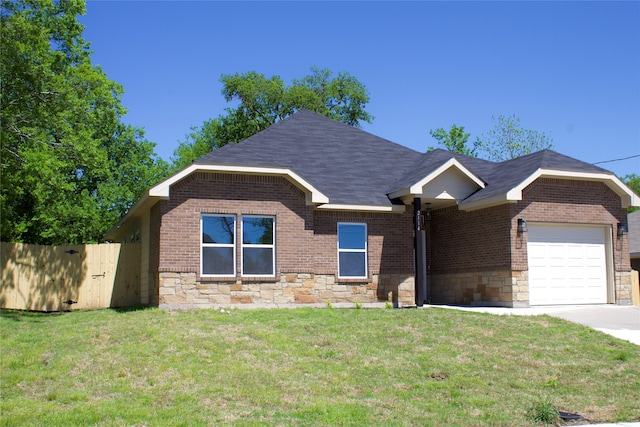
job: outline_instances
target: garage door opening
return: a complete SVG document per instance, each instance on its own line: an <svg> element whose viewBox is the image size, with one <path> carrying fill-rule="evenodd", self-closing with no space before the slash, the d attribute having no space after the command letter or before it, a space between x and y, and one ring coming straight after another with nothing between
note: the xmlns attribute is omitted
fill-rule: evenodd
<svg viewBox="0 0 640 427"><path fill-rule="evenodd" d="M529 289L530 305L554 305L599 304L607 303L608 289L607 261L610 251L607 235L611 227L561 224L540 224L528 224L527 243L529 274Z"/></svg>

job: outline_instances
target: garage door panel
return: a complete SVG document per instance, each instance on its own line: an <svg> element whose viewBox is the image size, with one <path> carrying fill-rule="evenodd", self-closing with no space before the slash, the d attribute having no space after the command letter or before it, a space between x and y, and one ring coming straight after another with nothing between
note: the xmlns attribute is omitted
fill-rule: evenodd
<svg viewBox="0 0 640 427"><path fill-rule="evenodd" d="M530 305L562 304L606 303L606 266L605 227L572 226L530 225L527 240L529 271Z"/></svg>

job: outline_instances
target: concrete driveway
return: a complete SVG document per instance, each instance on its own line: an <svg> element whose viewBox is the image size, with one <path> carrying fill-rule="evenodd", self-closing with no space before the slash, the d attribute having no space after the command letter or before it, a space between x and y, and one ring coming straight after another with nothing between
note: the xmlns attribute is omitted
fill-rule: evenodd
<svg viewBox="0 0 640 427"><path fill-rule="evenodd" d="M481 312L503 315L540 315L545 314L588 326L615 337L629 341L640 346L640 306L627 306L607 304L608 305L556 306L548 306L525 308L479 307L468 307L436 306L462 310Z"/></svg>

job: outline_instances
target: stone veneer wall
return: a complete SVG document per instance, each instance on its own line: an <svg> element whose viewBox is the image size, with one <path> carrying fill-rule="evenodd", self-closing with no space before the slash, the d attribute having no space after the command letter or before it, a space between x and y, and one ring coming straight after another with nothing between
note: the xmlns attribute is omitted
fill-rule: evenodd
<svg viewBox="0 0 640 427"><path fill-rule="evenodd" d="M529 299L527 277L527 271L515 272L505 269L503 270L477 271L470 272L434 274L430 276L429 288L431 289L430 300L438 304L472 305L516 307L528 306Z"/></svg>
<svg viewBox="0 0 640 427"><path fill-rule="evenodd" d="M624 271L616 271L615 274L615 300L616 304L625 305L630 305L633 303L632 298L632 271L622 272Z"/></svg>
<svg viewBox="0 0 640 427"><path fill-rule="evenodd" d="M160 272L159 277L159 288L160 308L246 307L289 307L305 305L326 306L328 301L337 306L352 306L357 302L364 306L390 303L400 307L414 304L414 282L412 276L393 274L385 274L373 275L371 283L337 283L334 275L323 275L308 273L281 273L277 281L265 282L199 282L195 272L180 273L172 272Z"/></svg>

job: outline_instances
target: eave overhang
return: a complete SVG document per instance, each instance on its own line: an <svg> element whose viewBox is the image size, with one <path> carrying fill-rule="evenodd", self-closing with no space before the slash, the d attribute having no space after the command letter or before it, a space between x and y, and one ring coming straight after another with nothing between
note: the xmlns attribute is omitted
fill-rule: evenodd
<svg viewBox="0 0 640 427"><path fill-rule="evenodd" d="M283 167L257 166L236 165L226 164L192 164L147 190L143 195L129 210L107 234L105 239L110 240L118 234L118 230L124 223L130 219L141 215L144 210L154 205L157 201L169 199L171 186L190 175L199 172L214 172L257 175L282 176L304 191L307 205L319 205L329 203L329 198L291 169Z"/></svg>
<svg viewBox="0 0 640 427"><path fill-rule="evenodd" d="M291 169L283 167L257 166L236 165L226 164L193 164L158 184L150 188L149 193L150 197L157 197L163 199L168 199L170 186L193 173L200 172L215 172L260 175L283 176L304 191L307 197L307 204L311 205L325 203L329 203L329 198Z"/></svg>
<svg viewBox="0 0 640 427"><path fill-rule="evenodd" d="M468 196L473 192L485 188L485 183L457 160L458 159L452 158L418 181L407 187L401 188L388 193L389 199L400 199L406 202L414 197L419 197L424 196L425 187L445 177L445 175L449 174L453 171L457 171L463 178L461 179L470 183L473 188L473 191L466 193L461 198L459 194L451 195L448 191L444 190L434 197L435 199L452 200L460 200Z"/></svg>
<svg viewBox="0 0 640 427"><path fill-rule="evenodd" d="M396 205L396 204L380 206L381 205L364 205L348 204L326 203L326 204L317 205L316 209L321 210L355 211L362 212L390 212L401 213L406 211L406 205Z"/></svg>
<svg viewBox="0 0 640 427"><path fill-rule="evenodd" d="M633 206L640 206L640 197L631 190L618 178L614 175L605 173L584 172L566 171L540 168L507 192L467 202L462 201L459 205L459 209L469 211L485 208L505 203L514 203L523 199L523 190L538 178L555 178L560 179L601 182L605 184L621 198L621 207L626 208Z"/></svg>

